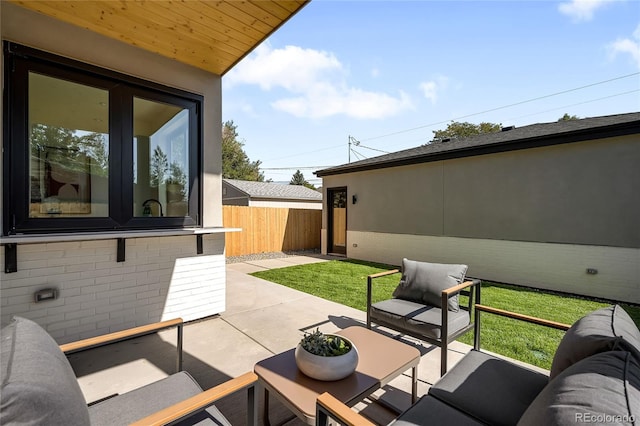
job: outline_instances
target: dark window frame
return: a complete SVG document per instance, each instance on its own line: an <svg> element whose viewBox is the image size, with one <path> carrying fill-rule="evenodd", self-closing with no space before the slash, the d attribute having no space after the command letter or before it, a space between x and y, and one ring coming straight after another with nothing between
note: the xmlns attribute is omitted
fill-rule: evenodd
<svg viewBox="0 0 640 426"><path fill-rule="evenodd" d="M3 149L3 235L19 233L41 233L144 229L198 227L202 216L202 191L200 178L202 171L202 96L137 78L10 42L4 42L5 67L4 72L5 79ZM109 217L65 218L29 218L30 188L29 163L30 148L28 130L28 76L31 71L107 90L109 95ZM189 216L181 217L133 217L133 101L134 97L172 104L189 110L189 174L188 178L189 190L188 206Z"/></svg>

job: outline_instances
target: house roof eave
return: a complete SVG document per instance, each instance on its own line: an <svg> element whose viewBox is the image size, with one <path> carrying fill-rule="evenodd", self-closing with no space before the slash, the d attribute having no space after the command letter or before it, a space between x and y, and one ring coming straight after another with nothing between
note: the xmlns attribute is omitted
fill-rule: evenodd
<svg viewBox="0 0 640 426"><path fill-rule="evenodd" d="M175 2L167 0L158 0L146 2L101 0L84 1L32 0L7 0L12 4L88 30L221 76L226 73L308 4L310 0L267 0L256 2L245 2L225 0L213 2Z"/></svg>
<svg viewBox="0 0 640 426"><path fill-rule="evenodd" d="M234 185L226 179L223 179L222 182L223 182L223 186L226 185L230 187L244 195L245 198L250 198L250 194L238 187Z"/></svg>
<svg viewBox="0 0 640 426"><path fill-rule="evenodd" d="M245 194L254 201L259 199L284 201L288 200L305 201L322 201L322 194L300 185L292 185L269 182L246 181L240 180L223 178L223 184L231 187Z"/></svg>
<svg viewBox="0 0 640 426"><path fill-rule="evenodd" d="M634 134L640 132L640 120L636 120L617 124L580 129L569 132L523 138L501 142L491 143L480 145L463 146L448 150L435 152L420 153L399 158L393 158L393 153L377 157L379 161L372 159L321 170L315 172L316 176L321 177L404 166L474 156L563 144Z"/></svg>

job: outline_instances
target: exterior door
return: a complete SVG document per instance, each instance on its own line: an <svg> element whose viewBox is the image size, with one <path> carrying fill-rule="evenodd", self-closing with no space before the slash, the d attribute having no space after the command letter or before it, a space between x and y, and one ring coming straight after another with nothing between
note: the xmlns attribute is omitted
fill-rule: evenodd
<svg viewBox="0 0 640 426"><path fill-rule="evenodd" d="M347 187L343 188L336 188L328 189L328 253L342 254L346 255L347 208Z"/></svg>

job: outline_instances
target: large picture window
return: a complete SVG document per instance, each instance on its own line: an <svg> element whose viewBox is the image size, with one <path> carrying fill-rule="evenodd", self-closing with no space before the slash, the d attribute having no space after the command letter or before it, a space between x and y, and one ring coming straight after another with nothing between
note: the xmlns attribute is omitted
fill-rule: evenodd
<svg viewBox="0 0 640 426"><path fill-rule="evenodd" d="M6 87L3 190L4 198L4 234L38 232L168 228L196 226L199 218L200 124L199 110L202 99L197 95L147 82L10 43L5 43L5 77Z"/></svg>

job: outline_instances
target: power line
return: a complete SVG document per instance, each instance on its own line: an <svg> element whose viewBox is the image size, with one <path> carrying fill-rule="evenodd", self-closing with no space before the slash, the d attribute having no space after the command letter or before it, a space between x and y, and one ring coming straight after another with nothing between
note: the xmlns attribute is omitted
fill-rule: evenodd
<svg viewBox="0 0 640 426"><path fill-rule="evenodd" d="M364 139L364 141L374 140L405 133L425 128L448 123L459 120L483 114L524 104L551 97L576 91L595 86L627 78L639 75L640 71L630 74L624 75L578 87L522 101L507 105L486 110L450 119L423 125L399 131ZM522 116L516 118L521 118L580 105L640 91L640 89L638 89L590 100L569 105ZM299 153L288 156L271 159L266 161L271 161L300 156L318 152L341 148L345 145L336 145L324 148L303 153ZM365 148L378 151L384 153L388 152L365 146L360 144L359 146ZM321 166L320 168L332 167L330 166ZM423 140L422 138L414 142L419 142ZM266 168L260 168L264 170L271 170ZM297 168L288 168L292 170Z"/></svg>
<svg viewBox="0 0 640 426"><path fill-rule="evenodd" d="M514 118L508 120L512 120L532 116L558 110L562 110L571 107L599 101L638 92L640 92L640 89L636 89L628 91L615 94L586 101L572 104L560 107L521 116ZM361 148L365 148L384 153L387 154L390 152L372 148L359 144L358 146ZM422 139L414 141L417 142L422 141ZM352 152L356 153L356 151L352 149ZM639 72L635 74L640 74ZM552 95L547 95L546 97Z"/></svg>
<svg viewBox="0 0 640 426"><path fill-rule="evenodd" d="M637 92L640 92L640 89L637 89L629 91L623 92L599 98L581 102L572 104L539 112L533 113L509 119L511 120L518 119L540 114L543 114L548 112L566 109L575 106L599 101L629 94Z"/></svg>
<svg viewBox="0 0 640 426"><path fill-rule="evenodd" d="M566 105L561 107L549 109L528 114L516 117L512 117L505 120L508 122L514 120L546 113L559 110L565 110L572 107L608 99L633 93L640 92L640 89L632 90L589 100L581 102ZM392 145L398 145L413 146L412 144L424 143L425 137L421 137L417 139L413 138L411 140L407 140L393 143Z"/></svg>
<svg viewBox="0 0 640 426"><path fill-rule="evenodd" d="M368 158L357 151L352 146L357 146L363 148L383 153L388 154L389 152L379 149L361 145L361 142L354 137L350 135L348 137L348 151L349 157L348 155L349 164L351 161L351 153L353 153L357 156L359 160L363 158Z"/></svg>
<svg viewBox="0 0 640 426"><path fill-rule="evenodd" d="M366 157L357 151L355 149L351 148L351 152L353 152L359 161L360 160L368 158Z"/></svg>
<svg viewBox="0 0 640 426"><path fill-rule="evenodd" d="M520 116L511 118L508 121L537 115L559 110L561 110L580 105L596 102L603 100L635 93L640 92L640 89L630 90L631 91L622 92L611 95L593 99L581 102L550 109ZM328 168L334 166L307 166L305 167L293 167L271 168L266 168L260 167L261 170L312 170ZM365 146L360 144L359 147L368 149L387 154L390 152ZM419 142L423 141L423 137L419 139L413 140L410 142Z"/></svg>
<svg viewBox="0 0 640 426"><path fill-rule="evenodd" d="M625 75L578 87L526 100L507 105L494 108L454 118L450 120L446 120L423 125L379 136L363 139L364 141L368 141L382 138L392 136L433 126L448 123L452 121L456 121L474 116L479 115L528 103L551 97L556 96L591 87L630 77L639 75L640 71L632 74Z"/></svg>
<svg viewBox="0 0 640 426"><path fill-rule="evenodd" d="M333 166L304 166L302 167L276 167L270 168L260 167L261 170L312 170L331 167Z"/></svg>
<svg viewBox="0 0 640 426"><path fill-rule="evenodd" d="M302 155L324 151L341 147L343 147L343 145L338 145L330 147L329 147L311 151L309 151L305 153L299 153L287 156L275 158L264 160L265 161L272 161L289 158L296 157Z"/></svg>
<svg viewBox="0 0 640 426"><path fill-rule="evenodd" d="M355 154L358 159L359 160L368 158L368 157L357 151L352 147L351 142L349 145L350 154L351 153ZM390 152L362 145L358 142L357 144L354 144L360 148L363 148L382 153L387 154Z"/></svg>
<svg viewBox="0 0 640 426"><path fill-rule="evenodd" d="M390 153L387 151L366 146L360 144L359 147L362 148L368 149L374 151L380 152L386 154Z"/></svg>
<svg viewBox="0 0 640 426"><path fill-rule="evenodd" d="M350 135L348 135L348 163L351 163L351 152L355 153L355 152L352 147L353 146L359 146L361 142L354 137Z"/></svg>

